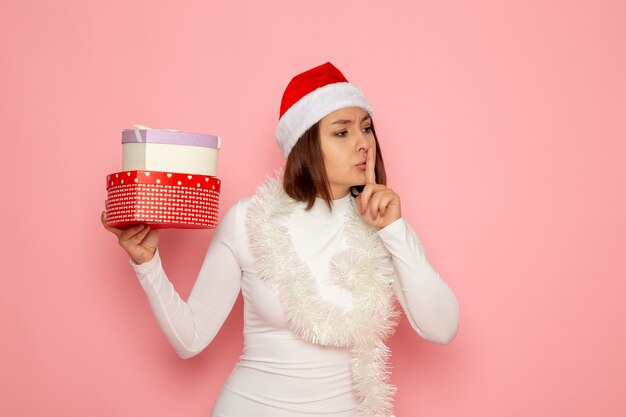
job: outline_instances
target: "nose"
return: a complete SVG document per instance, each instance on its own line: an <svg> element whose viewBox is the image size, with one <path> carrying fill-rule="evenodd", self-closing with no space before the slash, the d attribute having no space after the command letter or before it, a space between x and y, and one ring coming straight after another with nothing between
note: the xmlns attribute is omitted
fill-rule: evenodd
<svg viewBox="0 0 626 417"><path fill-rule="evenodd" d="M357 150L361 151L362 150L367 151L371 145L370 142L370 138L366 134L361 131L360 132L357 142Z"/></svg>

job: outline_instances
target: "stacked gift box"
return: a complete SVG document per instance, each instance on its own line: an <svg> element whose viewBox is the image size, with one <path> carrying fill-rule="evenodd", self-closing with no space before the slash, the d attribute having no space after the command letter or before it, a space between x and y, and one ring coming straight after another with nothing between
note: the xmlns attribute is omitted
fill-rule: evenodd
<svg viewBox="0 0 626 417"><path fill-rule="evenodd" d="M146 223L155 228L213 228L217 226L220 185L220 180L216 177L220 137L211 135L138 127L122 131L122 171L107 175L107 188L108 196L106 206L108 226L119 228L138 223Z"/></svg>

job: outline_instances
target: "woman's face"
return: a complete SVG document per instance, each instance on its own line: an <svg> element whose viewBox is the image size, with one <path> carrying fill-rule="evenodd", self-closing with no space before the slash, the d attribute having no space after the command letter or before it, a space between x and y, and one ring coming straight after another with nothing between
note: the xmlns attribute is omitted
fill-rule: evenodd
<svg viewBox="0 0 626 417"><path fill-rule="evenodd" d="M370 148L375 151L375 139L371 127L371 119L368 113L360 107L347 107L331 113L320 120L319 129L320 143L327 176L330 186L333 200L346 196L352 186L365 184L365 173L367 153Z"/></svg>

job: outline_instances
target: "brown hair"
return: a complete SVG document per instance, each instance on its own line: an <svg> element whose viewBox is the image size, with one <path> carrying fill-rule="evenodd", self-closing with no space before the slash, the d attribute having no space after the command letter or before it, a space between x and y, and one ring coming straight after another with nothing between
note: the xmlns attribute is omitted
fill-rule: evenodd
<svg viewBox="0 0 626 417"><path fill-rule="evenodd" d="M318 195L325 200L328 207L332 210L332 198L321 149L319 133L319 121L302 135L293 147L288 156L283 179L283 188L288 195L295 200L307 203L307 211L314 205L315 199ZM386 185L386 174L382 155L372 120L371 128L374 135L376 147L376 155L375 174L377 183ZM352 186L351 191L352 195L358 195L362 190L364 186Z"/></svg>

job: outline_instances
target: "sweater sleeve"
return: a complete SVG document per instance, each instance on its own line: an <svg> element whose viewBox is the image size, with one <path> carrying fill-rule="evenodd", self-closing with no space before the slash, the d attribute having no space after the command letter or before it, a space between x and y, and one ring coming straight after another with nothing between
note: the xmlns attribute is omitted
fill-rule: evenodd
<svg viewBox="0 0 626 417"><path fill-rule="evenodd" d="M241 269L237 260L235 241L238 224L237 220L240 203L231 208L220 222L213 236L198 276L188 299L184 302L174 288L163 269L158 249L151 261L141 264L130 261L145 292L152 310L159 326L178 355L182 358L194 356L204 349L213 339L229 314L239 293L241 284Z"/></svg>
<svg viewBox="0 0 626 417"><path fill-rule="evenodd" d="M449 286L445 283L427 260L423 246L418 236L407 222L402 217L377 232L391 255L396 274L395 287L396 296L406 315L411 326L420 336L429 341L442 344L449 343L456 335L458 328L458 306L456 298Z"/></svg>

